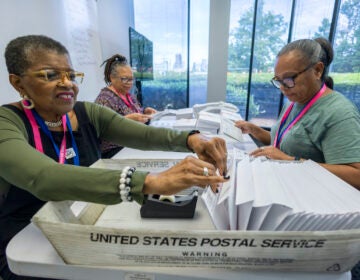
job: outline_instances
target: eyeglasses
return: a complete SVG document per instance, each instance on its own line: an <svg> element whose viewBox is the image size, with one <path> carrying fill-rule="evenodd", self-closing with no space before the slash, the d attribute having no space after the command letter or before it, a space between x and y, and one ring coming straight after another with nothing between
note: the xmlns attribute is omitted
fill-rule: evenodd
<svg viewBox="0 0 360 280"><path fill-rule="evenodd" d="M82 83L84 77L84 73L75 71L63 71L51 69L45 69L47 70L42 70L31 72L22 75L29 75L37 77L43 79L43 80L48 82L59 81L63 82L65 78L65 77L72 82L78 84Z"/></svg>
<svg viewBox="0 0 360 280"><path fill-rule="evenodd" d="M275 86L276 88L280 88L281 86L282 85L287 88L291 88L295 87L295 79L300 75L308 70L316 64L314 63L312 63L309 65L303 70L299 72L291 77L288 77L281 80L274 77L270 80L274 87Z"/></svg>
<svg viewBox="0 0 360 280"><path fill-rule="evenodd" d="M122 77L117 78L123 83L126 84L133 83L134 82L134 78Z"/></svg>

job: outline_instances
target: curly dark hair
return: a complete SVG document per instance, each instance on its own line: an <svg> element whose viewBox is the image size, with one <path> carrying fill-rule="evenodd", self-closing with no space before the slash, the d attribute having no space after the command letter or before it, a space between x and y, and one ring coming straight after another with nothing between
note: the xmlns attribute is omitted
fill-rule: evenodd
<svg viewBox="0 0 360 280"><path fill-rule="evenodd" d="M35 58L31 55L36 51L42 50L55 52L59 54L69 54L68 50L59 42L53 39L43 35L28 35L24 36L18 37L9 42L5 50L5 55L4 53L7 69L9 74L13 74L20 75L26 71L33 63Z"/></svg>
<svg viewBox="0 0 360 280"><path fill-rule="evenodd" d="M100 66L101 66L105 64L104 75L104 80L107 85L108 85L111 83L110 76L115 73L115 68L118 66L128 66L128 62L125 56L118 54L116 54L114 55L103 62Z"/></svg>

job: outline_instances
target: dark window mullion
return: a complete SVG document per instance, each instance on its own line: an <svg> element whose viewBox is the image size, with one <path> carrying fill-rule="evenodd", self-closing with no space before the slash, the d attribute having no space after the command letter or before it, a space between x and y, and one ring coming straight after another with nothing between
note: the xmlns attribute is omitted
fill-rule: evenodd
<svg viewBox="0 0 360 280"><path fill-rule="evenodd" d="M252 34L251 47L250 59L249 72L248 86L247 93L247 98L246 107L245 120L248 120L249 116L250 106L251 88L252 76L253 62L254 52L255 38L256 32L257 12L258 0L255 0L254 11Z"/></svg>
<svg viewBox="0 0 360 280"><path fill-rule="evenodd" d="M186 92L186 106L189 107L190 101L190 95L189 97L190 91L190 69L189 71L190 65L189 66L190 62L190 0L188 0L187 3L188 7L187 12L187 66L186 75L187 79Z"/></svg>
<svg viewBox="0 0 360 280"><path fill-rule="evenodd" d="M289 26L288 43L292 41L292 36L293 32L294 22L296 7L296 0L293 0L292 3L291 13ZM278 116L279 116L281 112L284 105L284 99L285 99L284 95L283 95L280 90L279 101Z"/></svg>

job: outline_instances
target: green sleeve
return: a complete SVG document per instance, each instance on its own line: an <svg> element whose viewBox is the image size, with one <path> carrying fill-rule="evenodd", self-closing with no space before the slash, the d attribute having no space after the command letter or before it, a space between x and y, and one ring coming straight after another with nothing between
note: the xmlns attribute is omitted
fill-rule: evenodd
<svg viewBox="0 0 360 280"><path fill-rule="evenodd" d="M0 163L0 191L5 189L11 184L28 191L40 199L46 201L72 200L85 201L106 204L115 204L120 202L119 185L120 170L112 170L91 168L60 164L43 154L37 151L28 143L26 130L20 117L9 109L0 106L0 152L1 156ZM108 137L108 139L121 140L120 144L127 143L132 143L131 147L139 148L145 146L144 143L149 144L148 148L172 148L172 142L177 150L186 150L186 133L173 132L161 130L160 137L168 137L159 144L155 144L155 140L150 140L145 137L155 137L156 131L146 126L141 126L115 114L110 110L105 110L100 106L87 105L91 118L96 118L97 113L99 117L93 122L100 136ZM132 195L137 202L142 203L143 199L142 189L144 180L147 173L136 171L133 176L132 185ZM116 133L124 135L125 140L121 137L114 137ZM145 130L139 132L135 130L139 128ZM135 141L131 141L131 137L137 137Z"/></svg>
<svg viewBox="0 0 360 280"><path fill-rule="evenodd" d="M126 147L144 150L156 150L182 152L190 152L186 145L187 137L189 132L162 128L153 127L125 118L121 115L106 107L101 105L88 102L85 102L85 107L89 116L90 120L94 125L99 134L97 135L102 139L104 139Z"/></svg>

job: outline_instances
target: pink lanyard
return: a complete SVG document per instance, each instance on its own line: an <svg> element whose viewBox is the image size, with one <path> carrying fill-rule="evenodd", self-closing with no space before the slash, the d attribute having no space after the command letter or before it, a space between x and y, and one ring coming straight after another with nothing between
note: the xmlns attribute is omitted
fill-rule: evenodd
<svg viewBox="0 0 360 280"><path fill-rule="evenodd" d="M38 151L42 153L44 153L43 147L40 135L40 132L35 118L32 111L28 109L24 108L25 113L30 122L34 136L35 146ZM66 115L62 115L62 124L64 133L60 148L59 155L59 163L63 164L65 163L66 151L66 137L65 133L66 129Z"/></svg>
<svg viewBox="0 0 360 280"><path fill-rule="evenodd" d="M126 93L126 98L122 95L120 94L119 96L127 106L129 108L133 108L138 114L139 112L139 111L132 100L130 94L128 93Z"/></svg>
<svg viewBox="0 0 360 280"><path fill-rule="evenodd" d="M129 108L133 108L137 113L141 113L140 112L137 108L136 106L132 100L132 99L129 93L126 93L125 98L122 94L118 93L118 91L112 86L109 88L116 93L122 100L127 106Z"/></svg>
<svg viewBox="0 0 360 280"><path fill-rule="evenodd" d="M294 105L294 102L292 102L281 119L279 127L276 133L273 145L275 147L279 147L280 143L282 140L285 134L298 122L313 105L322 95L325 91L327 87L326 88L325 82L322 87L311 99L306 105L297 115L288 125L283 131L281 131L284 125L287 120L292 109Z"/></svg>
<svg viewBox="0 0 360 280"><path fill-rule="evenodd" d="M65 163L66 153L66 115L63 115L62 118L63 133L63 137L60 148L59 159L59 163L63 164ZM38 130L38 127L37 128Z"/></svg>

